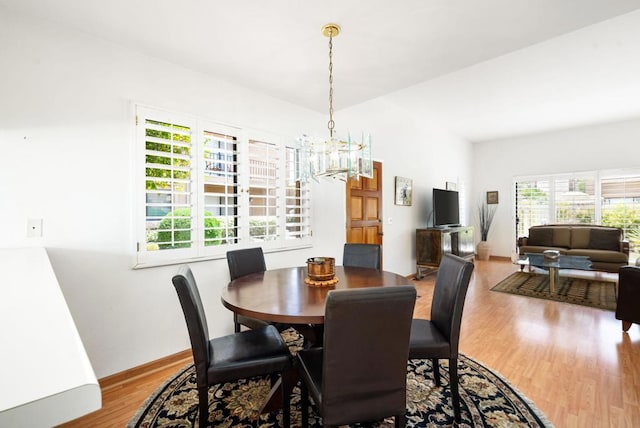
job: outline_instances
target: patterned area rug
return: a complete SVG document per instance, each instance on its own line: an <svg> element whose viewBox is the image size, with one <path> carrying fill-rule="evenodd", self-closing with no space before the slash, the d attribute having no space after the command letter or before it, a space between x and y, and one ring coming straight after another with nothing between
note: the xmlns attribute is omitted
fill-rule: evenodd
<svg viewBox="0 0 640 428"><path fill-rule="evenodd" d="M555 287L555 293L550 292L548 274L541 274L525 272L515 272L492 288L491 291L496 291L569 303L615 311L616 307L616 283L612 282L579 278L561 277Z"/></svg>
<svg viewBox="0 0 640 428"><path fill-rule="evenodd" d="M460 386L462 427L549 427L553 426L535 406L504 379L479 363L465 356L460 356L458 369ZM257 426L262 428L281 427L281 410L259 415L259 409L270 389L269 378L258 377L214 386L209 389L210 401L209 425L215 427L250 427ZM194 366L190 365L182 369L151 395L128 424L127 428L176 427L198 427L197 395ZM408 363L407 386L407 427L430 427L453 426L454 416L449 389L447 360L441 360L441 387L434 386L431 362L427 360L412 360ZM295 386L291 400L291 426L301 426L300 389ZM322 419L311 409L309 423L310 427L322 427ZM375 427L394 427L394 418L390 418L367 425ZM356 424L350 426L359 427L364 425Z"/></svg>

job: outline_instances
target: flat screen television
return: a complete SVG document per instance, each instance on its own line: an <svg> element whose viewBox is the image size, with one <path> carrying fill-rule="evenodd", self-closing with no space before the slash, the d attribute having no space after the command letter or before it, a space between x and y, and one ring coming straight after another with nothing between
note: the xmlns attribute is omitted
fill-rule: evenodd
<svg viewBox="0 0 640 428"><path fill-rule="evenodd" d="M439 189L433 188L433 201L434 223L435 227L459 225L460 221L459 216L459 195L457 191Z"/></svg>

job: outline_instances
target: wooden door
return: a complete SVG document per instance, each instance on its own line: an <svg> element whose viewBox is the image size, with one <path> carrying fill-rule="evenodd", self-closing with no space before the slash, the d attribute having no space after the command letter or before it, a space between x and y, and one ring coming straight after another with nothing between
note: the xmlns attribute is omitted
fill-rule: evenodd
<svg viewBox="0 0 640 428"><path fill-rule="evenodd" d="M373 162L373 176L371 179L362 177L358 180L348 179L346 185L346 215L347 219L346 232L346 243L360 243L377 244L382 245L382 239L383 235L382 226L382 164L379 162Z"/></svg>

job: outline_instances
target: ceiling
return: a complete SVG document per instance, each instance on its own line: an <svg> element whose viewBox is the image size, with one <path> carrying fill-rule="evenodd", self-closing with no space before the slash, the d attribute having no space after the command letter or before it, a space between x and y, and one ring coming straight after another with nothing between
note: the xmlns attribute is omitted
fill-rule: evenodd
<svg viewBox="0 0 640 428"><path fill-rule="evenodd" d="M474 100L472 89L464 99L455 88L460 82L448 76L465 76L465 85L475 78L475 87L483 87L482 66L525 49L630 12L640 8L640 0L401 0L339 0L317 1L283 0L256 1L168 0L0 0L0 8L56 22L130 48L290 102L323 113L328 111L328 40L319 31L324 24L335 21L343 29L334 42L334 109L338 111L387 94L400 94L396 97L419 111L427 95L432 103L426 110L433 110L451 130L473 141L546 130L543 124L518 125L504 130L504 117L483 118L478 110L467 108L472 104L485 106L504 103L516 112L524 100L497 99L489 92ZM600 118L608 120L640 113L639 96L622 114L605 114ZM581 89L606 93L608 81L581 82ZM575 68L566 76L580 75L581 64L571 64ZM482 74L474 76L470 71L478 68ZM564 123L556 117L553 128ZM410 87L417 89L396 92Z"/></svg>

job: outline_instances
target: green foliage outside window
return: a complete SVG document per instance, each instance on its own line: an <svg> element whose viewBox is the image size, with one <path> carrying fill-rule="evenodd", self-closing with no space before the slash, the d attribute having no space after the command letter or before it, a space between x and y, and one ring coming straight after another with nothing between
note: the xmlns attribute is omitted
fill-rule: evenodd
<svg viewBox="0 0 640 428"><path fill-rule="evenodd" d="M276 220L274 219L266 220L258 218L251 218L249 226L250 230L250 236L255 237L262 238L266 240L275 239L277 229Z"/></svg>
<svg viewBox="0 0 640 428"><path fill-rule="evenodd" d="M168 213L159 223L157 235L157 241L159 249L187 248L191 247L191 217L190 208L181 208ZM205 212L205 237L206 245L218 245L222 243L221 237L222 233L219 220L211 215L209 212Z"/></svg>
<svg viewBox="0 0 640 428"><path fill-rule="evenodd" d="M576 208L572 203L566 202L558 202L556 208L556 221L560 223L594 224L595 220L595 212L593 206L584 208Z"/></svg>
<svg viewBox="0 0 640 428"><path fill-rule="evenodd" d="M629 242L631 249L637 251L640 249L640 204L629 205L619 204L611 207L603 208L602 215L602 224L606 226L618 227L625 231L625 237Z"/></svg>
<svg viewBox="0 0 640 428"><path fill-rule="evenodd" d="M189 179L189 171L178 171L173 169L155 168L152 165L161 165L186 168L190 165L188 160L172 156L179 155L190 156L190 148L186 145L190 143L189 127L187 127L154 121L147 122L166 128L167 130L146 129L146 136L163 140L163 142L151 141L145 141L145 147L147 151L157 152L157 154L147 153L145 157L146 166L146 176L150 177L172 179ZM160 181L146 180L146 190L155 190L159 188L169 188L168 182ZM172 144L171 142L180 143L184 143L185 146ZM168 130L182 131L183 133L173 133Z"/></svg>
<svg viewBox="0 0 640 428"><path fill-rule="evenodd" d="M542 190L538 188L534 187L529 187L527 188L519 189L519 193L523 199L540 200L548 200L548 194Z"/></svg>
<svg viewBox="0 0 640 428"><path fill-rule="evenodd" d="M629 205L619 204L609 208L603 209L602 216L602 224L608 226L613 226L623 228L628 228L633 225L636 228L640 227L640 205Z"/></svg>
<svg viewBox="0 0 640 428"><path fill-rule="evenodd" d="M219 236L227 242L225 243L231 243L235 242L236 235L235 224L235 217L218 217L216 218L219 222L219 226L220 232Z"/></svg>

